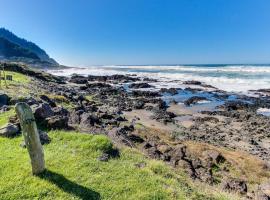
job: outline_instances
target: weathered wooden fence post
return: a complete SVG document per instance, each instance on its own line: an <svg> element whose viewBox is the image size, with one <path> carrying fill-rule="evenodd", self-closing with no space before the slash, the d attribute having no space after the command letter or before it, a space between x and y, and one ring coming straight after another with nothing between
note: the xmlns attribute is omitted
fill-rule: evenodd
<svg viewBox="0 0 270 200"><path fill-rule="evenodd" d="M20 121L21 126L26 146L30 156L32 168L32 172L35 176L36 175L44 171L45 169L45 165L43 149L41 144L37 127L32 111L29 105L25 103L17 103L15 107L16 112Z"/></svg>

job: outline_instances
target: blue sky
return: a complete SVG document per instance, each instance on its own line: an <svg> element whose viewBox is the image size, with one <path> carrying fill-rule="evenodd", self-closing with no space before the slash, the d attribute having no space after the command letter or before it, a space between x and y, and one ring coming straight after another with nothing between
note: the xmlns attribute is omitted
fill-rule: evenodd
<svg viewBox="0 0 270 200"><path fill-rule="evenodd" d="M106 65L129 64L175 64L218 63L270 63L270 0L264 0L45 0L0 0L0 26L7 28L18 35L36 43L46 51L61 64L81 66L105 64Z"/></svg>

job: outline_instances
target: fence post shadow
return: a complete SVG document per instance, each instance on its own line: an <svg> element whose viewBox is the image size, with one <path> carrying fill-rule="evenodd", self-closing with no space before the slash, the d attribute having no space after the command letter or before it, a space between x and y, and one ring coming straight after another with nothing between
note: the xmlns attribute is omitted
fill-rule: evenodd
<svg viewBox="0 0 270 200"><path fill-rule="evenodd" d="M62 175L52 171L46 169L44 172L38 175L39 178L46 180L57 186L59 188L66 192L76 196L81 199L84 200L100 200L101 198L99 193L92 190L86 187L80 185L74 182L69 180Z"/></svg>

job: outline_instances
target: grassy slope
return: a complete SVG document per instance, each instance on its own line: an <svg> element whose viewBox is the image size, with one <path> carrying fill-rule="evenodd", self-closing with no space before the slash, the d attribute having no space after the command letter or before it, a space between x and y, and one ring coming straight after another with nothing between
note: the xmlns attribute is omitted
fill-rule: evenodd
<svg viewBox="0 0 270 200"><path fill-rule="evenodd" d="M15 113L14 109L12 109L8 111L0 114L0 127L2 127L8 123L9 116L10 117L15 115Z"/></svg>
<svg viewBox="0 0 270 200"><path fill-rule="evenodd" d="M29 86L30 81L31 83L31 78L22 74L14 72L6 71L5 74L8 75L12 75L13 79L12 81L6 81L8 86L6 89L5 84L5 83L2 79L1 83L0 92L3 92L8 94L9 96L18 98L24 96L28 96L30 91ZM2 75L3 77L3 74Z"/></svg>
<svg viewBox="0 0 270 200"><path fill-rule="evenodd" d="M91 199L165 199L228 199L220 193L209 192L206 196L206 192L200 191L190 184L188 179L183 175L177 175L172 169L161 162L146 159L144 156L134 150L128 149L122 149L120 158L108 160L110 162L103 162L96 160L104 149L110 148L110 141L104 136L96 135L96 136L84 134L56 131L49 134L52 138L52 142L45 146L45 151L46 163L48 171L41 177L32 176L27 150L20 147L21 137L12 139L0 138L0 150L1 154L0 165L0 199ZM146 163L146 167L142 168L137 167L134 165L141 162Z"/></svg>

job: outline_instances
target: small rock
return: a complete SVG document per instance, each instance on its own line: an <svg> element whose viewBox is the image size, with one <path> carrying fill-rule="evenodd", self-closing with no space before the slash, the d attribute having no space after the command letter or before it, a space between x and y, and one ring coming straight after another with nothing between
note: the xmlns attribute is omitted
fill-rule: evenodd
<svg viewBox="0 0 270 200"><path fill-rule="evenodd" d="M7 137L14 137L19 134L19 127L16 125L10 123L9 122L6 126L0 129L0 136Z"/></svg>
<svg viewBox="0 0 270 200"><path fill-rule="evenodd" d="M51 142L51 138L48 136L47 132L41 131L42 130L38 130L41 144L44 145L45 144L49 144Z"/></svg>
<svg viewBox="0 0 270 200"><path fill-rule="evenodd" d="M147 88L154 87L147 83L133 83L129 85L129 88L137 89L142 88Z"/></svg>
<svg viewBox="0 0 270 200"><path fill-rule="evenodd" d="M247 186L245 181L244 180L236 179L228 178L230 179L224 180L223 180L222 184L221 182L222 189L229 191L233 191L237 192L241 194L246 194L247 192Z"/></svg>
<svg viewBox="0 0 270 200"><path fill-rule="evenodd" d="M110 154L104 153L98 158L99 161L106 162L108 161L110 156L108 155Z"/></svg>
<svg viewBox="0 0 270 200"><path fill-rule="evenodd" d="M52 108L52 109L54 113L54 115L59 115L68 116L69 112L68 110L62 107L56 107Z"/></svg>
<svg viewBox="0 0 270 200"><path fill-rule="evenodd" d="M181 88L161 88L160 91L162 93L167 93L171 95L175 95L178 94L178 90L181 90Z"/></svg>
<svg viewBox="0 0 270 200"><path fill-rule="evenodd" d="M140 100L136 101L135 100L133 107L135 109L142 109L143 108L145 104L144 101Z"/></svg>
<svg viewBox="0 0 270 200"><path fill-rule="evenodd" d="M143 168L146 167L146 163L144 162L140 162L135 164L134 163L135 167L139 168Z"/></svg>
<svg viewBox="0 0 270 200"><path fill-rule="evenodd" d="M42 103L37 106L35 105L31 107L34 114L34 116L37 121L41 121L44 120L49 117L53 116L54 113L53 112L50 105L46 103Z"/></svg>
<svg viewBox="0 0 270 200"><path fill-rule="evenodd" d="M206 97L194 96L192 97L191 97L185 101L184 102L185 105L190 106L190 105L198 103L200 101L208 100Z"/></svg>
<svg viewBox="0 0 270 200"><path fill-rule="evenodd" d="M9 97L5 94L0 94L0 106L7 105L9 100Z"/></svg>
<svg viewBox="0 0 270 200"><path fill-rule="evenodd" d="M67 129L68 127L68 117L64 116L54 116L46 119L47 123L47 127L50 129Z"/></svg>
<svg viewBox="0 0 270 200"><path fill-rule="evenodd" d="M0 108L0 113L2 113L10 110L10 107L6 105L5 105L1 107Z"/></svg>
<svg viewBox="0 0 270 200"><path fill-rule="evenodd" d="M83 113L80 117L80 125L81 129L86 130L90 128L96 124L99 124L100 122L100 120L97 116L93 115L89 114L91 113Z"/></svg>
<svg viewBox="0 0 270 200"><path fill-rule="evenodd" d="M69 81L70 82L78 84L86 84L88 82L88 78L83 76L77 75L73 75Z"/></svg>
<svg viewBox="0 0 270 200"><path fill-rule="evenodd" d="M213 150L208 150L203 152L203 156L207 158L210 158L211 160L212 161L216 164L222 163L226 160L222 155L220 152Z"/></svg>
<svg viewBox="0 0 270 200"><path fill-rule="evenodd" d="M47 103L52 107L56 107L56 103L47 96L45 95L40 95L40 99L46 103Z"/></svg>
<svg viewBox="0 0 270 200"><path fill-rule="evenodd" d="M189 81L184 81L183 84L192 85L199 85L203 84L199 81L191 80Z"/></svg>

